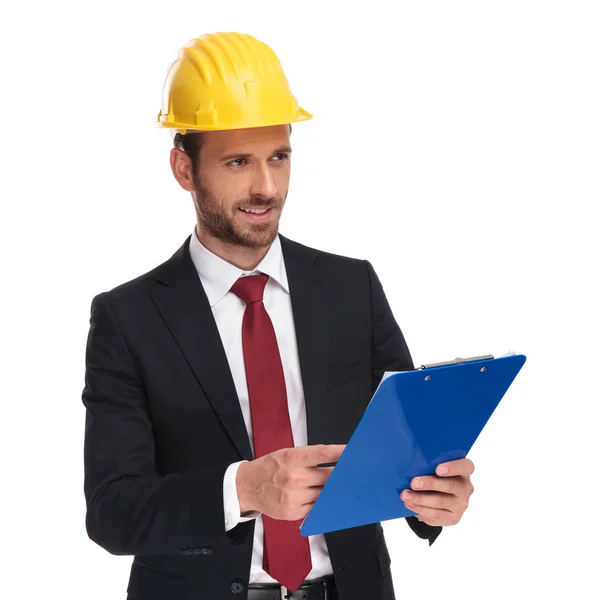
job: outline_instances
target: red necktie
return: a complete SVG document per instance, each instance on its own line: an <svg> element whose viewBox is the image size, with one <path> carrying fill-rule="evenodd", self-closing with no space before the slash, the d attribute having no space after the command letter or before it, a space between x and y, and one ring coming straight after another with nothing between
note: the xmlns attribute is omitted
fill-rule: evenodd
<svg viewBox="0 0 600 600"><path fill-rule="evenodd" d="M263 303L263 292L269 278L266 274L240 277L230 290L246 303L242 326L242 342L250 405L255 455L256 459L279 449L294 447L294 443L289 415L284 375L274 328ZM308 538L301 536L299 532L301 521L286 521L273 519L263 514L264 532L264 545L263 568L269 575L291 591L296 591L312 568Z"/></svg>

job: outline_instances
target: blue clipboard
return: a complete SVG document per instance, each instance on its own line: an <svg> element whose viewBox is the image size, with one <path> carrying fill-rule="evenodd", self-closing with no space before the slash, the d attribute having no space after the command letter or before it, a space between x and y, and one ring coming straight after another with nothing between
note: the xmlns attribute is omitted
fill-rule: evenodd
<svg viewBox="0 0 600 600"><path fill-rule="evenodd" d="M490 356L465 359L425 366L413 371L393 373L382 380L339 460L300 529L301 536L309 536L414 515L400 498L400 493L409 487L413 477L433 474L440 463L465 457L525 362L525 355L512 355L496 358Z"/></svg>

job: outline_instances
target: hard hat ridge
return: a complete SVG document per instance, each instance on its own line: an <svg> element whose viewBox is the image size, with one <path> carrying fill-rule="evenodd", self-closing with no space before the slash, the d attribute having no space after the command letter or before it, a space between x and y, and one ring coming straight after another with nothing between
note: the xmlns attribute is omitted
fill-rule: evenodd
<svg viewBox="0 0 600 600"><path fill-rule="evenodd" d="M159 127L179 129L181 133L191 130L205 131L260 127L291 123L311 119L312 115L300 108L296 99L292 94L279 60L271 48L250 35L232 32L209 34L191 40L179 51L169 67L163 90L163 107L158 117Z"/></svg>

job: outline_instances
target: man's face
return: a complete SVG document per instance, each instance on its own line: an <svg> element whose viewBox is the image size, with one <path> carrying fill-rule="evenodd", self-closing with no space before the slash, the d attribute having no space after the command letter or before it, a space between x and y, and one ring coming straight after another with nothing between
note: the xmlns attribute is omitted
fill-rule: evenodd
<svg viewBox="0 0 600 600"><path fill-rule="evenodd" d="M194 178L194 197L199 220L203 228L212 236L227 243L248 248L260 248L269 246L277 235L280 216L288 193L291 151L289 126L285 125L269 127L204 133L200 154L200 166ZM263 214L251 214L248 210L259 211Z"/></svg>

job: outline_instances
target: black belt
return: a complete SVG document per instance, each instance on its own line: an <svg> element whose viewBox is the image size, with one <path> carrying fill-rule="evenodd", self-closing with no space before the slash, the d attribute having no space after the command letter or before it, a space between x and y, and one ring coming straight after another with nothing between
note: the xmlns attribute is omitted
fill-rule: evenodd
<svg viewBox="0 0 600 600"><path fill-rule="evenodd" d="M270 584L250 584L248 591L248 600L338 600L338 595L336 586L333 577L328 577L309 581L301 585L295 593L282 586Z"/></svg>

